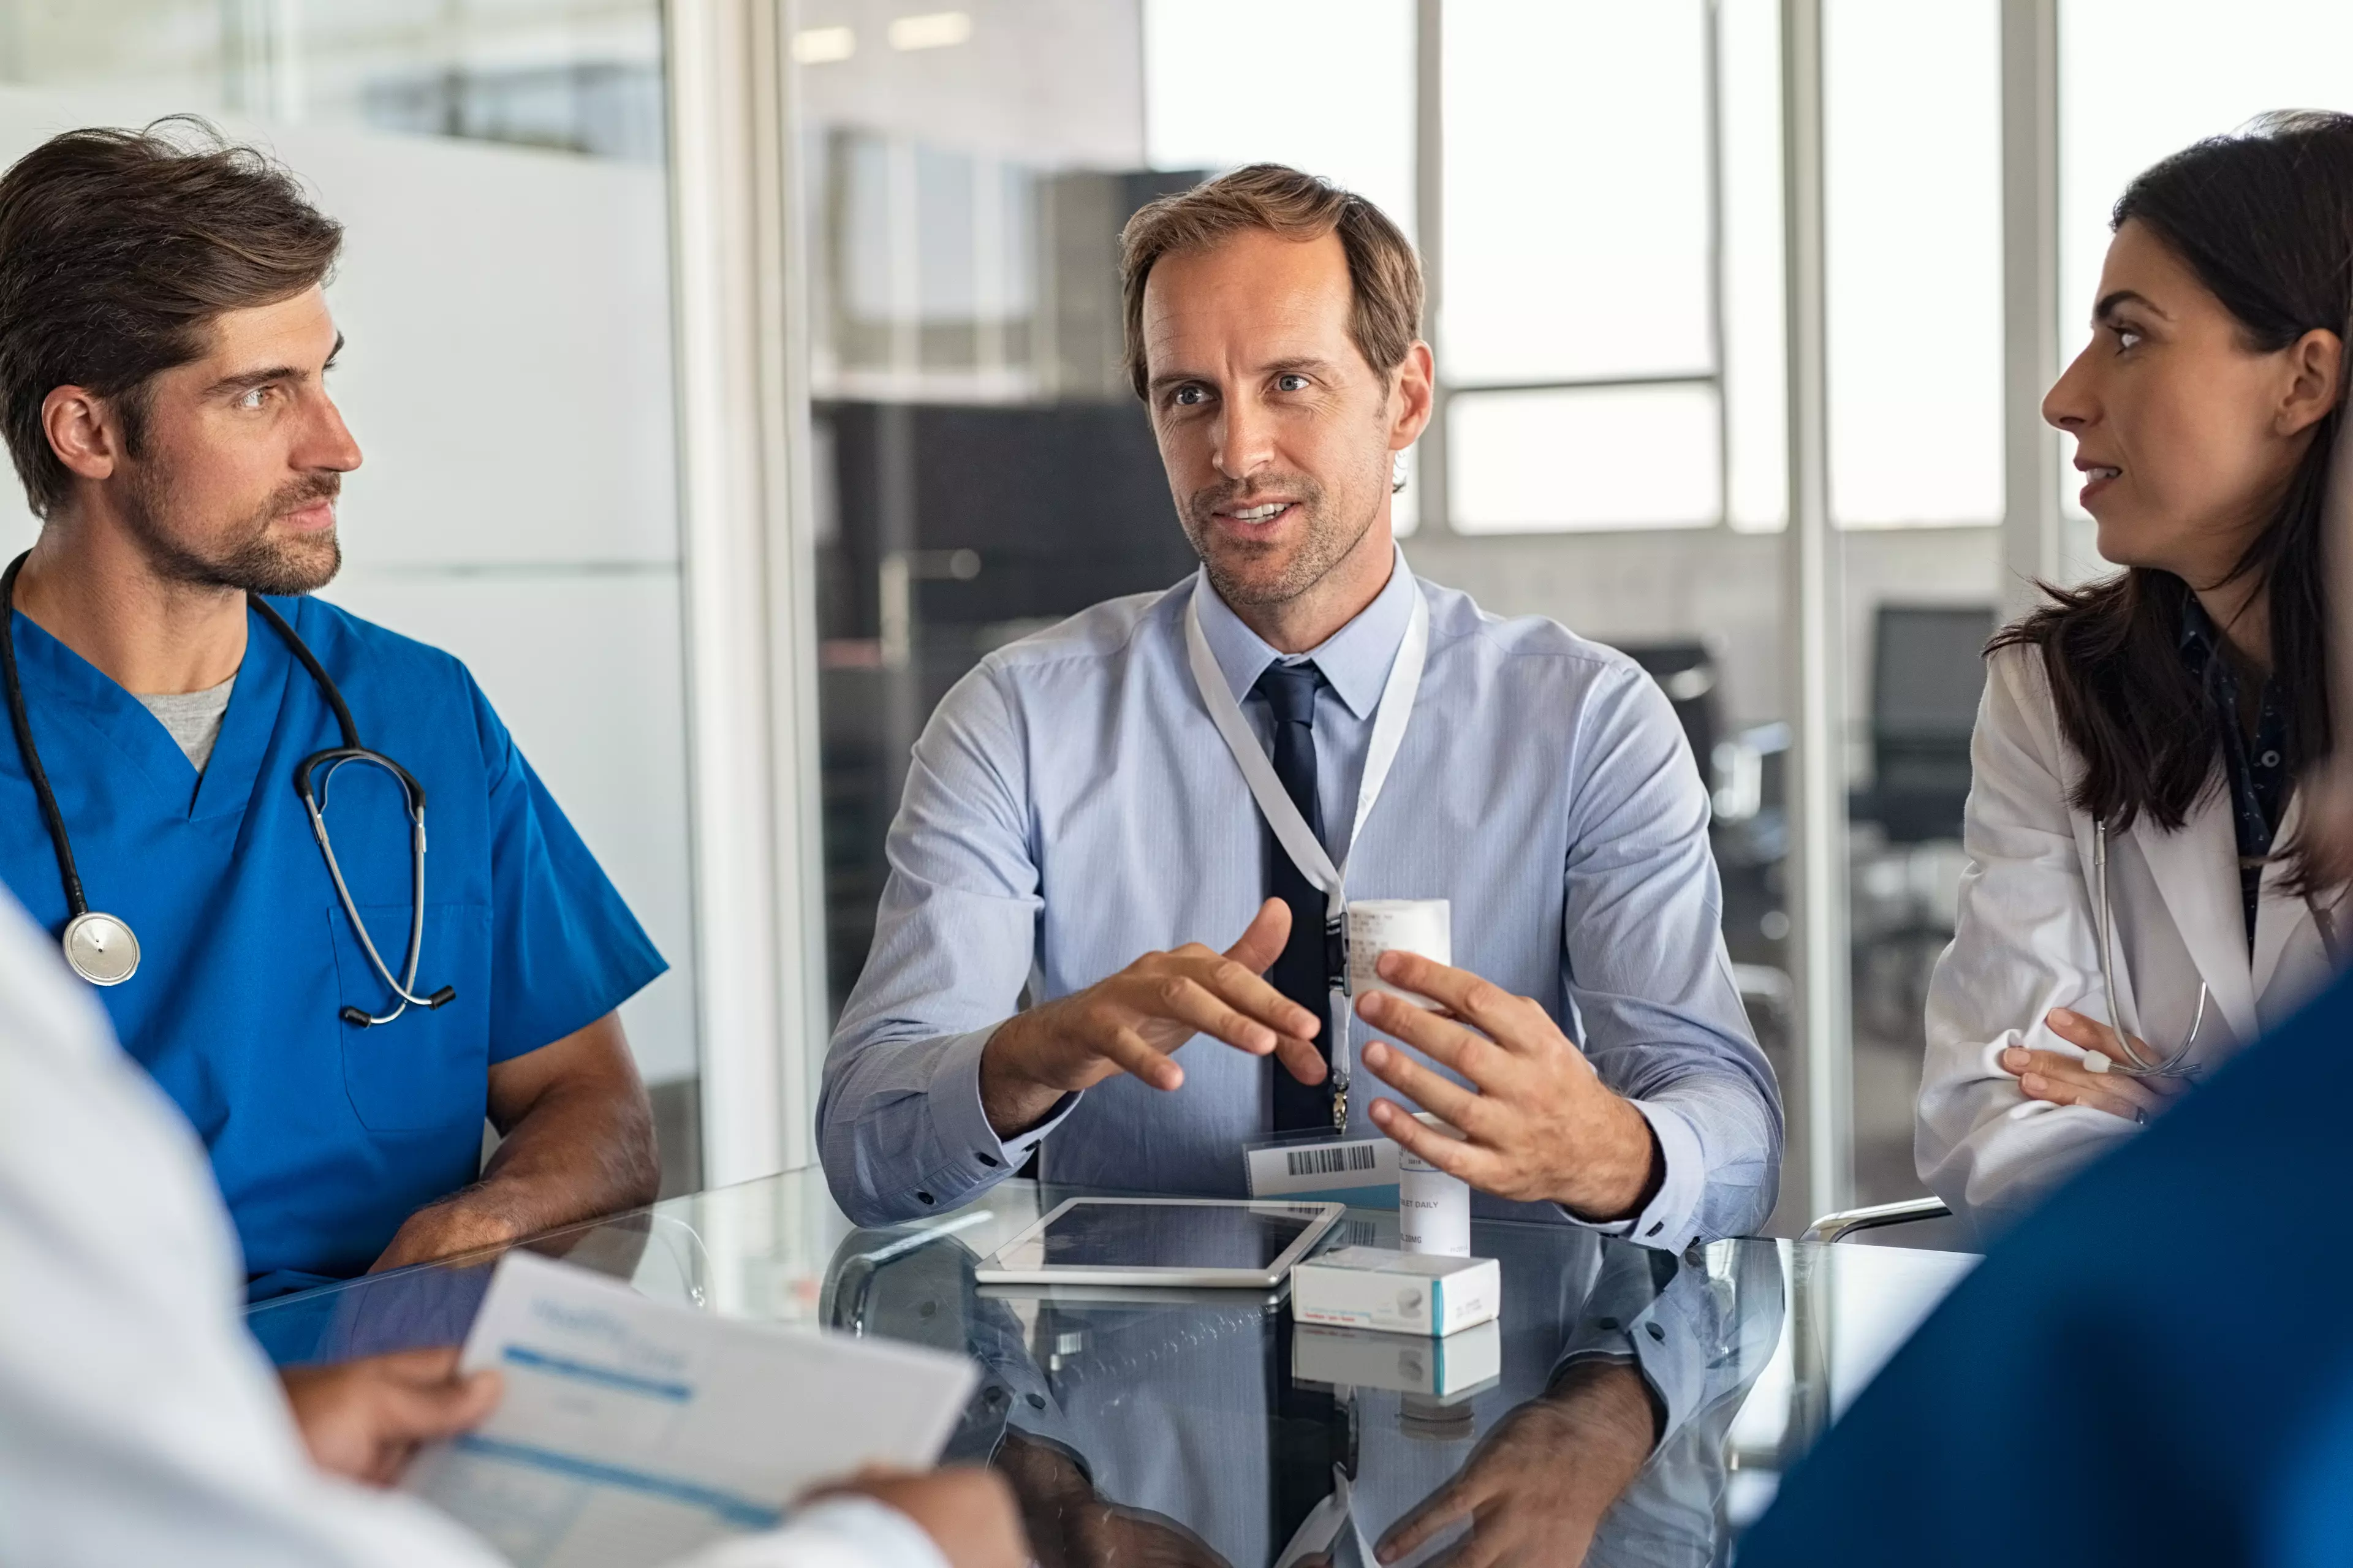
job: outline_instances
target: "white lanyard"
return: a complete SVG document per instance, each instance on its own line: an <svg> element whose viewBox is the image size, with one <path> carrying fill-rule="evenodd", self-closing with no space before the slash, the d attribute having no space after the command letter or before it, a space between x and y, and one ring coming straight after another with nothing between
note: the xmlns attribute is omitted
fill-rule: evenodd
<svg viewBox="0 0 2353 1568"><path fill-rule="evenodd" d="M1267 754L1250 729L1208 645L1200 619L1200 595L1212 590L1205 576L1197 583L1187 608L1186 632L1190 669L1208 713L1236 762L1263 816L1300 872L1326 893L1326 939L1345 934L1346 863L1335 865L1279 779ZM1350 860L1397 755L1415 702L1428 652L1430 611L1424 593L1409 579L1413 595L1409 620L1379 701L1359 789L1349 843ZM1344 959L1334 980L1329 1021L1335 1125L1345 1127L1349 1061L1346 965ZM1393 571L1407 571L1399 552Z"/></svg>

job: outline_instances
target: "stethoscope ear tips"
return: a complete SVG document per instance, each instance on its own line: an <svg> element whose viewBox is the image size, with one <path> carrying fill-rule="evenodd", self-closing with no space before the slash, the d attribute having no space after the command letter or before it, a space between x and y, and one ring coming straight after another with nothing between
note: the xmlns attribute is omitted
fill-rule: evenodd
<svg viewBox="0 0 2353 1568"><path fill-rule="evenodd" d="M375 1021L370 1016L358 1007L346 1005L340 1009L339 1017L344 1022L356 1027L364 1028L371 1026Z"/></svg>

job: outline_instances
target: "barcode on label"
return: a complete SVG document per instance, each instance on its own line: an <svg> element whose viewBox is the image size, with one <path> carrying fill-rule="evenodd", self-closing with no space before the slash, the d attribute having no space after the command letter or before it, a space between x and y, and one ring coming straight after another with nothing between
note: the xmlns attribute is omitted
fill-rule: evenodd
<svg viewBox="0 0 2353 1568"><path fill-rule="evenodd" d="M1293 1176L1334 1174L1350 1171L1360 1172L1374 1169L1377 1161L1376 1148L1371 1142L1355 1145L1305 1149L1287 1152L1287 1174Z"/></svg>

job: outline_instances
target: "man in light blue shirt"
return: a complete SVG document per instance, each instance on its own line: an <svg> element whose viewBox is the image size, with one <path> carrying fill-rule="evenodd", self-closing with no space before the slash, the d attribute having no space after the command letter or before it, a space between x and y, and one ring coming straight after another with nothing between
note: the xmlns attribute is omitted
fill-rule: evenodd
<svg viewBox="0 0 2353 1568"><path fill-rule="evenodd" d="M861 1223L903 1218L961 1203L1041 1151L1043 1174L1060 1182L1177 1194L1242 1195L1244 1142L1332 1119L1322 891L1273 836L1209 705L1237 702L1293 807L1345 876L1349 899L1449 899L1456 969L1390 956L1383 976L1447 1003L1460 1023L1368 994L1351 1022L1365 1068L1467 1135L1440 1140L1389 1100L1341 1101L1351 1133L1384 1132L1472 1181L1481 1214L1571 1220L1670 1250L1761 1225L1776 1195L1782 1127L1773 1075L1751 1037L1723 949L1705 792L1666 700L1631 661L1539 618L1505 622L1409 574L1391 537L1391 467L1430 417L1431 356L1417 337L1422 284L1410 245L1372 205L1293 171L1260 164L1145 208L1124 237L1129 358L1203 573L1166 592L1111 602L990 655L944 699L915 746L873 947L830 1048L818 1118L822 1156L837 1201ZM1360 823L1357 801L1387 687L1426 613L1426 663L1385 784ZM1194 614L1216 676L1198 684L1187 650ZM1376 1027L1438 1066L1370 1038Z"/></svg>

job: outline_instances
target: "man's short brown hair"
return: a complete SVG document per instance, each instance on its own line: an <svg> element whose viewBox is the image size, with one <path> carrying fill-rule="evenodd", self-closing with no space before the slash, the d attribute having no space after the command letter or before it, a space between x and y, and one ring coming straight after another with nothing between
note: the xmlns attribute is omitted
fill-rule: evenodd
<svg viewBox="0 0 2353 1568"><path fill-rule="evenodd" d="M1397 226L1371 202L1317 177L1278 163L1254 163L1142 207L1123 229L1121 274L1124 295L1125 364L1138 397L1147 396L1149 376L1142 325L1145 286L1154 265L1169 254L1208 248L1238 233L1256 229L1301 242L1338 233L1354 287L1349 334L1369 365L1384 377L1401 363L1418 338L1425 295L1418 255Z"/></svg>
<svg viewBox="0 0 2353 1568"><path fill-rule="evenodd" d="M203 121L176 116L140 131L93 129L62 132L28 153L0 177L0 427L34 512L46 518L70 492L70 475L49 445L41 416L44 400L59 385L79 385L114 403L122 415L126 444L137 456L147 384L155 374L202 357L212 321L228 311L277 303L324 280L340 249L342 226L312 207L291 174L256 150L230 144Z"/></svg>

